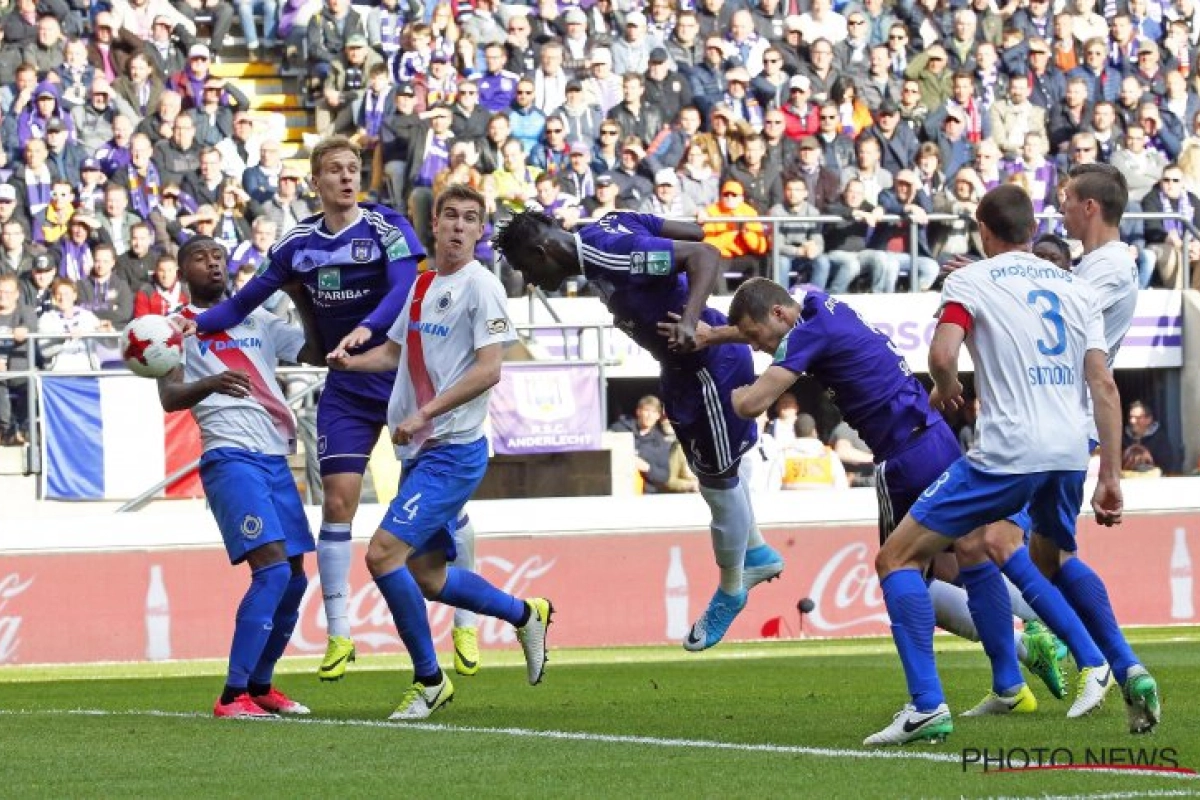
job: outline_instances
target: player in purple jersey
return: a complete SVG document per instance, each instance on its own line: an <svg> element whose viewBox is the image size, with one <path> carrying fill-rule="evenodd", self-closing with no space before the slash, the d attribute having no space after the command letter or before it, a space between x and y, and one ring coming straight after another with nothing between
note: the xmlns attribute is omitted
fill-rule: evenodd
<svg viewBox="0 0 1200 800"><path fill-rule="evenodd" d="M196 326L200 333L223 330L236 325L276 291L298 282L303 288L296 298L310 341L317 341L323 354L338 349L364 352L381 344L404 305L425 253L408 221L388 206L358 202L361 180L361 154L346 137L336 136L324 140L313 149L310 161L313 180L324 211L300 222L270 248L264 268L239 293L197 317ZM386 424L387 406L395 373L355 374L330 371L317 410L318 448L324 500L318 546L318 562L328 626L328 648L317 674L323 680L340 680L355 654L348 618L351 524L358 506L364 472L372 450ZM456 616L456 667L464 662L471 673L478 668L477 647L473 658L459 659L459 638L475 643L473 614ZM463 518L457 533L463 558L455 564L473 570L473 530Z"/></svg>
<svg viewBox="0 0 1200 800"><path fill-rule="evenodd" d="M956 439L939 412L930 407L928 394L892 341L884 334L866 323L855 309L817 290L796 301L782 286L765 279L752 279L738 288L729 310L730 326L711 330L702 325L697 332L698 345L746 341L759 351L774 355L773 363L753 385L734 390L734 409L749 420L763 413L804 374L811 375L832 391L847 423L856 429L875 455L880 541L885 541L925 488L962 454ZM1060 698L1066 694L1053 637L1043 632L1016 635L1017 657ZM974 625L955 624L939 615L936 622L947 631L974 641L981 639ZM967 570L963 579L974 593L977 584L999 579L984 566L975 571ZM950 579L960 572L949 552L940 558L934 574ZM932 580L930 592L956 596L964 590L943 580Z"/></svg>
<svg viewBox="0 0 1200 800"><path fill-rule="evenodd" d="M867 324L853 308L822 292L809 292L797 303L782 286L766 279L751 279L738 288L730 307L730 326L698 333L697 340L704 343L747 342L756 349L775 356L772 365L753 385L737 389L732 396L736 413L751 420L763 413L804 373L810 374L832 392L846 422L857 431L875 456L881 542L923 489L961 454L956 438L939 413L929 407L927 392L889 337Z"/></svg>
<svg viewBox="0 0 1200 800"><path fill-rule="evenodd" d="M750 350L742 344L695 349L695 330L699 323L720 327L726 318L705 304L717 280L720 258L718 250L704 243L700 226L637 213L611 213L571 234L539 211L515 215L494 241L499 252L532 283L546 289L557 289L567 277L582 272L613 314L615 324L655 357L661 366L662 393L669 416L712 513L711 532L721 582L706 611L692 627L682 645L693 652L717 645L746 603L749 588L780 575L784 559L764 542L755 522L746 482L739 479L740 459L758 437L754 423L739 419L731 408L730 392L754 379ZM672 314L677 316L660 336L659 328Z"/></svg>

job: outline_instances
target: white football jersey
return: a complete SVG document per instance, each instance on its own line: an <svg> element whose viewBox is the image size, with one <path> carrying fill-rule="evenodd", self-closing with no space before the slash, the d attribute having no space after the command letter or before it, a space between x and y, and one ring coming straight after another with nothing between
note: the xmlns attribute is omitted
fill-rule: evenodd
<svg viewBox="0 0 1200 800"><path fill-rule="evenodd" d="M973 316L973 329L965 340L975 366L976 386L981 402L976 445L967 455L978 468L989 472L1016 473L1087 469L1090 423L1084 365L1087 350L1107 351L1103 319L1094 291L1086 281L1028 253L1013 252L972 264L949 275L942 291L942 304L959 303Z"/></svg>
<svg viewBox="0 0 1200 800"><path fill-rule="evenodd" d="M296 426L294 417L286 402L275 376L275 370L279 359L294 361L305 343L301 327L289 325L275 315L257 308L240 324L225 331L185 338L182 363L185 381L192 382L230 370L241 370L249 375L252 387L251 395L242 399L215 392L191 409L200 430L204 452L219 447L230 447L270 455L285 455L295 452ZM193 318L204 310L189 305L182 314Z"/></svg>
<svg viewBox="0 0 1200 800"><path fill-rule="evenodd" d="M1074 272L1093 288L1103 314L1106 340L1108 347L1108 363L1111 368L1123 339L1131 326L1136 310L1139 286L1137 265L1126 244L1118 240L1110 242L1083 256Z"/></svg>
<svg viewBox="0 0 1200 800"><path fill-rule="evenodd" d="M388 409L388 425L390 432L425 404L460 380L476 360L475 351L492 344L504 344L517 339L507 312L506 295L497 277L475 260L452 275L444 276L431 271L418 276L402 312L387 335L403 347ZM395 447L399 459L414 457L426 443L463 444L475 441L484 435L490 390L436 418L407 445Z"/></svg>

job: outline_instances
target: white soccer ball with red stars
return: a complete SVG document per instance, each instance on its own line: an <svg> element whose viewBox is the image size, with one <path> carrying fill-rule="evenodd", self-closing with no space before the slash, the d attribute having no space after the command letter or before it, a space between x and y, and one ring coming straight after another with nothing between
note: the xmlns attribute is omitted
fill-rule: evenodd
<svg viewBox="0 0 1200 800"><path fill-rule="evenodd" d="M134 374L148 378L158 378L166 376L181 363L183 342L181 334L165 316L147 315L133 320L125 327L121 337L121 350L124 363Z"/></svg>

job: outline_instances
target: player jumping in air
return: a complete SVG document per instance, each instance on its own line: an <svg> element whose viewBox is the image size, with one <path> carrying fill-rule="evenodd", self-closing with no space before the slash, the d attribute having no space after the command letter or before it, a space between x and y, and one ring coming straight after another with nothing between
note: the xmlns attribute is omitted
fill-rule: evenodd
<svg viewBox="0 0 1200 800"><path fill-rule="evenodd" d="M474 259L475 247L482 236L486 211L484 197L465 185L450 185L435 201L433 223L436 246L435 268L421 275L383 345L353 356L342 346L326 356L332 370L396 373L386 417L399 458L404 462L401 488L368 546L367 565L390 609L414 665L414 682L390 718L408 720L425 718L452 700L455 687L438 666L426 613L425 598L503 619L515 626L524 651L531 686L541 682L546 660L546 634L553 609L546 598L522 600L497 589L474 572L446 565L456 555L452 530L459 513L484 476L488 460L488 443L483 431L491 388L499 381L504 346L517 338L508 319L505 292L496 276Z"/></svg>
<svg viewBox="0 0 1200 800"><path fill-rule="evenodd" d="M611 213L571 234L540 212L517 213L494 241L509 263L531 282L545 289L557 289L567 277L583 273L613 314L615 324L658 360L665 408L712 514L711 529L715 559L720 571L719 585L703 615L692 627L682 645L693 652L716 646L747 602L748 589L778 576L784 568L783 558L764 541L755 521L747 483L738 479L741 456L756 442L756 425L734 415L729 397L734 388L752 382L754 373L750 349L740 343L695 350L695 328L702 321L713 327L725 324L725 317L705 304L718 279L719 251L704 242L700 226L637 213ZM672 313L679 316L662 337L657 327Z"/></svg>
<svg viewBox="0 0 1200 800"><path fill-rule="evenodd" d="M320 142L311 152L311 173L324 211L299 223L270 248L265 269L232 298L199 316L196 321L200 333L225 330L237 324L275 292L296 280L303 284L297 303L311 338L324 354L336 348L357 351L381 345L405 302L425 252L407 220L385 205L357 202L361 181L361 159L359 149L345 137L334 136ZM348 616L352 520L357 509L368 458L386 423L387 404L394 378L390 373L360 374L330 372L317 409L317 434L324 501L317 554L328 628L328 647L317 674L323 680L340 680L355 655ZM479 661L474 615L459 611L454 619L455 665L462 674L475 674ZM474 532L464 513L457 526L459 566L474 569Z"/></svg>
<svg viewBox="0 0 1200 800"><path fill-rule="evenodd" d="M203 449L199 475L232 564L246 563L251 569L251 583L238 607L225 688L213 707L216 717L251 718L311 712L271 686L274 667L290 640L308 582L303 565L304 554L316 548L286 457L295 449L296 424L274 377L277 360L304 360L321 355L305 345L303 331L264 311L254 311L229 331L186 338L182 365L158 382L160 400L165 411L190 409L201 431ZM226 288L226 250L210 237L194 237L181 248L178 260L191 301L184 316L192 317L220 301Z"/></svg>

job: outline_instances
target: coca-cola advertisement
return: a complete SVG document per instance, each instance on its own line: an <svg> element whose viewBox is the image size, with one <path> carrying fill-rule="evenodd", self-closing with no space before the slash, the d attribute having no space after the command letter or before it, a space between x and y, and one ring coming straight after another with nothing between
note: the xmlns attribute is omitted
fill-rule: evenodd
<svg viewBox="0 0 1200 800"><path fill-rule="evenodd" d="M222 550L205 548L11 555L0 569L0 663L11 664L225 658L235 611L248 582L248 569L229 565ZM706 530L483 538L477 542L478 569L489 581L518 596L550 596L557 610L551 645L575 647L664 644L680 641L715 589L718 578ZM835 637L887 634L888 620L873 567L877 533L872 525L774 527L764 534L788 560L781 579L757 587L728 635L730 640L804 636ZM1105 577L1118 617L1126 624L1155 625L1196 622L1192 548L1200 547L1200 526L1193 515L1164 514L1129 517L1119 528L1102 528L1085 519L1080 538L1083 556ZM348 610L359 653L401 651L389 611L361 563L366 544L359 542ZM309 560L310 583L289 652L317 655L325 650L326 628L314 561ZM516 647L513 628L496 620L481 620L480 637L484 648ZM433 602L430 613L434 636L441 649L450 649L451 610ZM67 613L63 603L63 586L71 586L72 607L87 609L87 614ZM802 621L798 606L803 599L811 600Z"/></svg>

